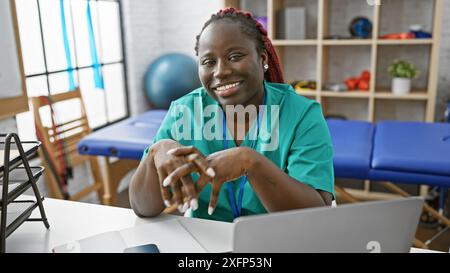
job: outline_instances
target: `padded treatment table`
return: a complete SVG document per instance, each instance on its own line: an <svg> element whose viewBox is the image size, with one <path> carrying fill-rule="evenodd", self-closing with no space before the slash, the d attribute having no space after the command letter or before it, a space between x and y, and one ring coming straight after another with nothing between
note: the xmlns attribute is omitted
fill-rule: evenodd
<svg viewBox="0 0 450 273"><path fill-rule="evenodd" d="M104 165L107 176L105 179L103 201L105 204L114 205L117 199L117 189L123 177L131 170L137 167L144 151L147 146L151 144L168 110L151 110L138 116L127 119L94 132L84 138L79 142L77 147L79 154L105 157L105 163Z"/></svg>
<svg viewBox="0 0 450 273"><path fill-rule="evenodd" d="M91 134L82 139L78 144L78 150L80 154L102 156L115 157L123 159L131 159L140 160L146 147L151 144L153 139L157 132L167 112L166 110L152 110L139 115L140 116L130 118L113 125L106 127Z"/></svg>
<svg viewBox="0 0 450 273"><path fill-rule="evenodd" d="M450 123L444 123L405 122L393 121L385 121L377 124L374 140L374 145L371 168L369 175L369 179L374 180L385 180L394 182L424 184L433 186L446 187L450 187Z"/></svg>
<svg viewBox="0 0 450 273"><path fill-rule="evenodd" d="M335 119L328 119L327 122L332 138L334 153L333 159L335 176L343 178L362 179L367 179L369 173L371 162L372 144L372 140L374 132L374 126L372 123L361 121L351 121Z"/></svg>
<svg viewBox="0 0 450 273"><path fill-rule="evenodd" d="M386 121L380 122L375 126L370 122L328 119L327 122L332 139L334 151L334 168L336 177L398 182L403 183L424 184L432 186L450 187L450 123L442 123L409 122L397 121Z"/></svg>

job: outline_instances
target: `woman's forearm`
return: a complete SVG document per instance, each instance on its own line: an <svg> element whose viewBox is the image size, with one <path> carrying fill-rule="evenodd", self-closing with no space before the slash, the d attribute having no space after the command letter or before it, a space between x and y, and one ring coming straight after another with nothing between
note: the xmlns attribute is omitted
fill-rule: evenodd
<svg viewBox="0 0 450 273"><path fill-rule="evenodd" d="M307 185L298 181L287 174L265 157L252 149L244 148L246 150L242 153L245 157L244 162L248 180L257 195L267 210L270 212L311 207L315 207L329 205L318 191Z"/></svg>
<svg viewBox="0 0 450 273"><path fill-rule="evenodd" d="M144 217L151 217L159 215L163 211L165 207L162 199L158 175L154 162L154 155L150 152L143 161L141 161L136 171L131 180L129 187L129 194L130 204L135 213L139 216Z"/></svg>

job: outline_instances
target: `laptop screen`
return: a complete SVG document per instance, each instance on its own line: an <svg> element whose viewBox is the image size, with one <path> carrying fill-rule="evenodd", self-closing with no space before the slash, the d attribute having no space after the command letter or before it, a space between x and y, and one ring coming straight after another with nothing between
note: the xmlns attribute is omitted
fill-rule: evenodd
<svg viewBox="0 0 450 273"><path fill-rule="evenodd" d="M294 210L273 213L262 215L241 217L236 219L233 236L233 252L379 252L409 252L411 247L419 219L423 202L422 197L414 197L383 201L365 202L340 205L336 207L324 207Z"/></svg>

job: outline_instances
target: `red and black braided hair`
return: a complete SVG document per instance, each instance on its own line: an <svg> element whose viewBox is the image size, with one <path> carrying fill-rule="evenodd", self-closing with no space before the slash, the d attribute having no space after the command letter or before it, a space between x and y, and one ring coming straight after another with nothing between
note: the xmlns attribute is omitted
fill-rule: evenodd
<svg viewBox="0 0 450 273"><path fill-rule="evenodd" d="M241 11L231 7L220 10L218 13L212 15L210 19L205 23L199 35L196 36L195 52L198 57L199 41L200 37L206 27L215 22L223 19L227 19L240 24L242 32L255 42L258 52L266 51L268 55L268 63L269 67L265 74L265 79L270 82L280 83L284 83L284 81L278 57L270 40L267 35L267 32L264 28L250 13Z"/></svg>

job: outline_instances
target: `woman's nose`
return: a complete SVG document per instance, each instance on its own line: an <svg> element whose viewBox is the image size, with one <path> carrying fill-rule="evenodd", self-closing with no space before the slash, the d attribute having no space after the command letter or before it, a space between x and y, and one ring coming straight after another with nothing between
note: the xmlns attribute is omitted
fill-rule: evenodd
<svg viewBox="0 0 450 273"><path fill-rule="evenodd" d="M217 64L214 74L214 77L219 78L224 78L228 76L231 72L231 70L227 62L223 61L218 61Z"/></svg>

